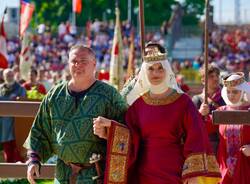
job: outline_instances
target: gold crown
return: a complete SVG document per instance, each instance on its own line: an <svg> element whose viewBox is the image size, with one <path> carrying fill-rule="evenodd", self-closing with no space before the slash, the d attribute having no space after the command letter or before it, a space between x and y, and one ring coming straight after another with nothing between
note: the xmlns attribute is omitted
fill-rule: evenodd
<svg viewBox="0 0 250 184"><path fill-rule="evenodd" d="M167 58L167 54L165 53L161 53L159 49L156 47L148 47L150 48L146 48L145 52L144 61L146 62L161 61L166 59Z"/></svg>
<svg viewBox="0 0 250 184"><path fill-rule="evenodd" d="M245 82L244 75L244 73L242 72L237 72L232 74L228 76L227 76L223 79L223 83L225 87L234 87L239 85ZM240 78L234 80L228 81L227 80L231 75L235 75L235 74L240 76Z"/></svg>

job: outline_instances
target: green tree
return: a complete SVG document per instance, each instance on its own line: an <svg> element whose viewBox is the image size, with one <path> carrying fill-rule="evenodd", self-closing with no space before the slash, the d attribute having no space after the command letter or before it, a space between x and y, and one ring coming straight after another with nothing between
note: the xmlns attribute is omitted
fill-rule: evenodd
<svg viewBox="0 0 250 184"><path fill-rule="evenodd" d="M46 23L50 25L52 29L56 29L58 24L63 21L68 21L72 13L72 0L33 0L36 7L32 24L34 26L41 23ZM82 0L82 13L76 15L76 26L85 26L87 20L89 19L93 20L97 18L101 21L104 16L108 19L115 19L115 0ZM172 13L171 6L176 3L177 0L158 0L154 1L150 0L144 0L145 25L149 26L154 25L160 26L163 21L168 20ZM185 14L183 20L184 24L195 24L199 21L199 16L203 14L205 0L185 0L184 4L184 8ZM119 0L119 6L121 13L121 20L125 20L127 17L127 0ZM134 10L138 5L138 0L132 0L132 9ZM137 22L137 16L134 12L132 15L133 22Z"/></svg>
<svg viewBox="0 0 250 184"><path fill-rule="evenodd" d="M204 14L205 0L185 0L184 5L184 10L185 14L183 18L183 24L186 25L197 25L198 22L200 18L200 16Z"/></svg>

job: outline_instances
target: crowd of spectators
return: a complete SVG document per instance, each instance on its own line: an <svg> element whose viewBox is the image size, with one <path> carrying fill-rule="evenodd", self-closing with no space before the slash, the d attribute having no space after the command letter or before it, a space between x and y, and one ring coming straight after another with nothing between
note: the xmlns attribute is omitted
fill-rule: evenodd
<svg viewBox="0 0 250 184"><path fill-rule="evenodd" d="M38 25L36 32L30 38L30 50L33 68L37 68L42 77L43 83L47 90L61 80L68 79L70 78L68 68L67 70L68 50L73 44L81 42L81 43L89 45L93 48L97 56L97 71L105 70L108 71L110 66L112 44L114 33L114 21L104 22L96 20L91 23L88 23L85 30L80 30L68 22L62 22L58 27L57 33L52 33L49 26L42 24ZM212 63L218 66L222 71L229 72L242 71L246 73L246 77L248 80L248 73L250 70L250 28L246 26L241 28L233 27L219 27L214 29L210 34L209 53L209 63ZM183 62L173 59L172 64L173 71L177 74L177 79L182 79L179 81L200 81L199 75L197 77L198 72L204 61L204 57L202 55L197 57L193 60L186 60ZM15 70L17 80L19 79L18 75L19 57L21 46L19 39L10 39L7 43L7 47L9 66ZM124 68L126 69L129 55L129 51L131 40L131 36L130 38L132 28L129 22L125 21L121 24L123 44ZM147 32L145 41L156 41L165 46L164 32L163 34L160 29L152 32ZM138 34L135 34L134 44L135 44L135 59L140 65L140 38Z"/></svg>
<svg viewBox="0 0 250 184"><path fill-rule="evenodd" d="M114 21L107 22L103 22L96 20L87 25L85 30L80 30L68 22L58 25L58 33L52 33L49 26L42 24L38 25L36 32L30 35L30 40L29 49L31 54L32 64L32 68L43 71L43 78L50 80L54 84L68 76L69 72L67 68L68 55L68 51L71 46L76 43L82 43L88 45L90 44L96 53L97 59L97 70L99 71L102 69L109 70L109 66L111 57L111 53L114 31ZM21 43L18 38L14 38L7 41L7 50L9 67L17 70L14 71L18 72L20 57ZM127 66L131 37L130 38L132 28L129 22L123 21L121 27L122 31L124 64L125 69ZM147 32L146 37L146 41L153 40L164 44L164 39L159 29L159 32ZM135 42L135 58L140 59L140 42L139 35L135 34L134 44Z"/></svg>
<svg viewBox="0 0 250 184"><path fill-rule="evenodd" d="M210 63L217 66L221 71L221 75L233 72L240 72L238 71L244 72L247 80L249 80L250 64L250 26L243 26L241 27L220 27L214 28L210 35L210 38L208 54L209 54L208 61ZM182 62L176 61L178 60L173 60L172 64L173 70L177 75L183 75L186 81L200 81L199 70L202 65L203 65L204 61L204 56L200 55L193 60L186 60Z"/></svg>

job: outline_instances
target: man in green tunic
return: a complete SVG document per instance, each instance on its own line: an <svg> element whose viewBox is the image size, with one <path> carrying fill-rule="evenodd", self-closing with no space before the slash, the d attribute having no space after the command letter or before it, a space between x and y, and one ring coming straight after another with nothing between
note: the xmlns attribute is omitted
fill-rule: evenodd
<svg viewBox="0 0 250 184"><path fill-rule="evenodd" d="M95 73L96 61L94 52L89 48L82 45L74 45L69 52L69 67L72 78L69 82L62 82L50 90L42 102L28 137L24 145L28 150L28 164L27 177L30 183L35 183L34 178L34 174L39 175L40 162L46 162L51 156L55 155L58 157L56 167L55 183L77 183L92 184L97 183L97 180L92 180L94 176L100 175L94 164L89 163L91 157L93 153L100 154L104 159L106 152L106 145L105 140L99 138L93 134L93 119L102 116L122 122L127 107L125 102L116 89L109 85L95 79ZM98 164L103 171L105 164L104 160Z"/></svg>

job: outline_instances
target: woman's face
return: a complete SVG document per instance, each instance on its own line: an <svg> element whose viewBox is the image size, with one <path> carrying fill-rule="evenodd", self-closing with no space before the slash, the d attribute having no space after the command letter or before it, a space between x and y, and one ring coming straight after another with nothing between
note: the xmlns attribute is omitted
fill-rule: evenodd
<svg viewBox="0 0 250 184"><path fill-rule="evenodd" d="M153 85L158 85L164 80L166 75L166 71L163 67L161 63L157 63L153 64L154 65L148 67L147 70L147 75L149 82Z"/></svg>
<svg viewBox="0 0 250 184"><path fill-rule="evenodd" d="M235 89L237 88L229 87L227 89L227 95L230 102L234 104L238 103L241 97L241 90Z"/></svg>

